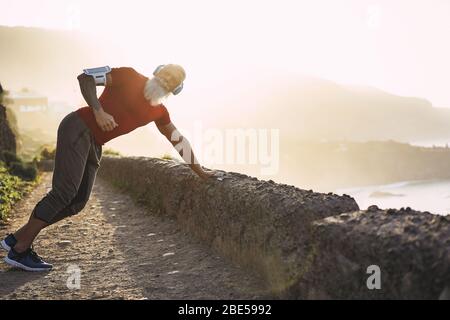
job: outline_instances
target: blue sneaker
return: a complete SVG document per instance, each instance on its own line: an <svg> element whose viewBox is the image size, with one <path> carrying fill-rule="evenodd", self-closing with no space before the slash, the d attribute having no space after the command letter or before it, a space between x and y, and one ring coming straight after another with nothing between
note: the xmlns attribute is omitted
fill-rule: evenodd
<svg viewBox="0 0 450 320"><path fill-rule="evenodd" d="M1 247L8 252L16 245L17 241L13 234L9 234L5 239L0 242Z"/></svg>
<svg viewBox="0 0 450 320"><path fill-rule="evenodd" d="M41 271L50 271L53 266L43 261L41 257L39 257L37 253L31 248L28 249L22 253L18 253L12 248L9 252L7 257L3 260L8 264L15 267L28 271L40 272Z"/></svg>

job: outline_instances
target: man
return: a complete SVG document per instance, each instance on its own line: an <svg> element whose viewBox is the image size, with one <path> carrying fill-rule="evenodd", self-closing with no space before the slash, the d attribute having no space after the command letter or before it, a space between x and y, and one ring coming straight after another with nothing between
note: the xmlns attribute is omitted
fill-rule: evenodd
<svg viewBox="0 0 450 320"><path fill-rule="evenodd" d="M15 233L8 235L0 244L8 253L5 262L13 266L29 271L49 271L53 266L45 262L32 248L32 243L41 230L67 217L79 213L84 207L89 199L101 158L103 144L121 135L127 134L137 128L154 121L158 129L172 144L199 177L206 179L214 175L214 171L205 171L198 163L187 140L178 132L171 120L168 112L162 101L172 93L176 95L182 90L185 72L181 66L172 64L158 66L150 79L130 68L105 68L103 73L96 73L100 68L87 70L78 76L81 92L88 105L69 114L61 121L58 130L55 164L52 182L52 189L35 207L28 222ZM106 86L100 98L97 98L96 86Z"/></svg>

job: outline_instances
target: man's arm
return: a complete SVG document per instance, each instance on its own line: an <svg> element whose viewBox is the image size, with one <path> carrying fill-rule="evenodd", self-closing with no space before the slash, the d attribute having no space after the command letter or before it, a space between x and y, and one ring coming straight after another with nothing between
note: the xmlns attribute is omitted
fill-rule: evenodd
<svg viewBox="0 0 450 320"><path fill-rule="evenodd" d="M98 100L95 80L93 77L82 73L77 78L79 82L81 92L87 104L93 109L96 121L100 128L104 131L110 131L118 126L113 117L104 111L99 100ZM107 80L105 86L108 86L112 84L112 78L110 74L107 74Z"/></svg>
<svg viewBox="0 0 450 320"><path fill-rule="evenodd" d="M159 131L161 132L174 147L180 155L184 160L197 175L202 178L206 179L214 175L214 171L207 171L203 169L196 158L191 146L189 142L176 128L172 122L168 124L163 126L157 126Z"/></svg>

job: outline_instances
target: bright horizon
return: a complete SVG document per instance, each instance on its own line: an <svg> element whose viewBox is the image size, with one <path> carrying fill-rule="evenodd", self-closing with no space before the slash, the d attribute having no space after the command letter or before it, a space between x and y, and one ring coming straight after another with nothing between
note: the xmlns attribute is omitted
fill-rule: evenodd
<svg viewBox="0 0 450 320"><path fill-rule="evenodd" d="M184 65L189 72L189 87L196 88L207 77L214 77L215 81L227 83L238 75L240 67L246 70L262 70L268 76L271 72L310 75L344 84L372 86L397 95L425 98L437 107L450 107L450 97L447 86L450 81L450 44L444 40L450 31L450 2L443 0L421 1L377 1L359 0L329 1L236 1L216 2L199 0L162 2L129 0L124 8L121 2L76 0L65 1L55 0L30 1L22 0L0 0L0 25L13 26L23 26L87 32L130 48L130 55L124 62L134 61L133 65L146 70L159 61L173 61Z"/></svg>

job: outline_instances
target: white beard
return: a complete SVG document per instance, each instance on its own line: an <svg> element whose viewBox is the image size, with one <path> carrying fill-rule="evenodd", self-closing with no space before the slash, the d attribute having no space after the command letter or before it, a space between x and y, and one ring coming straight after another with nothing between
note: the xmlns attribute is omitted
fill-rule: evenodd
<svg viewBox="0 0 450 320"><path fill-rule="evenodd" d="M149 101L152 106L156 106L162 103L169 95L169 94L158 82L155 78L150 78L147 82L144 88L144 94L145 98Z"/></svg>

